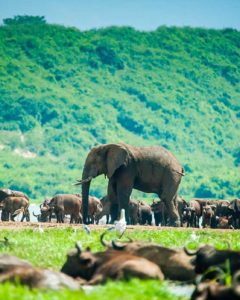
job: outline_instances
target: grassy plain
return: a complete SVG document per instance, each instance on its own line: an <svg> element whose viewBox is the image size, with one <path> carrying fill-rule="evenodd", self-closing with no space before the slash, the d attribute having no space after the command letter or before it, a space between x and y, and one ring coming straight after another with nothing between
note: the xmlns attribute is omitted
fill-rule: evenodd
<svg viewBox="0 0 240 300"><path fill-rule="evenodd" d="M99 237L103 230L92 229L90 236L85 232L82 226L51 228L39 228L37 224L36 227L31 228L17 229L2 229L0 232L0 240L7 236L11 245L5 246L2 242L0 245L0 253L8 253L30 261L33 265L41 267L47 267L55 270L59 270L65 260L66 254L69 249L73 248L76 241L80 241L83 248L90 246L93 252L103 249L99 241ZM22 299L38 299L45 300L52 299L56 300L69 299L168 299L188 299L188 297L183 295L180 296L175 294L175 289L171 288L168 282L160 283L156 281L149 281L133 280L129 282L109 282L104 286L94 288L89 291L85 291L74 292L66 290L58 292L52 291L29 290L28 288L20 286L15 286L8 283L0 286L0 299L10 300L15 299L19 299L20 294ZM220 249L228 247L227 243L228 241L233 249L240 249L239 233L235 231L199 230L187 229L163 229L151 230L146 227L146 229L128 229L126 235L133 239L137 239L153 241L165 246L174 247L180 247L187 244L189 248L196 248L199 244L210 243ZM115 232L109 233L109 239L116 237Z"/></svg>

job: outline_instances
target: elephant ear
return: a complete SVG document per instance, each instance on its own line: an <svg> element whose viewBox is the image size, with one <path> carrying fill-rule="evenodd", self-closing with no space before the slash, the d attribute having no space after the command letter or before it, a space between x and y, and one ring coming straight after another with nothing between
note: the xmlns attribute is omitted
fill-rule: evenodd
<svg viewBox="0 0 240 300"><path fill-rule="evenodd" d="M110 145L109 148L107 155L107 177L110 178L111 178L117 169L123 165L127 165L128 161L128 151L120 145Z"/></svg>

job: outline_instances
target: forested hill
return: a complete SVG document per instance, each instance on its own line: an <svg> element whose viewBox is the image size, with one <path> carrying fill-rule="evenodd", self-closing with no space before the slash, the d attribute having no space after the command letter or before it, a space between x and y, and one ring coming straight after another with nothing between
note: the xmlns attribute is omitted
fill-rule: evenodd
<svg viewBox="0 0 240 300"><path fill-rule="evenodd" d="M153 32L143 32L127 27L111 27L102 29L85 31L46 23L44 17L24 17L6 19L0 30L0 186L25 191L32 198L39 198L61 192L76 192L80 190L71 184L81 176L82 167L87 151L96 144L121 141L136 145L161 145L171 150L184 166L186 174L181 184L180 194L189 197L194 196L228 198L239 197L239 164L240 160L239 143L239 125L236 120L240 117L240 32L232 29L218 30L209 30L197 28L160 27ZM106 192L106 180L102 177L92 183L91 193L99 196Z"/></svg>

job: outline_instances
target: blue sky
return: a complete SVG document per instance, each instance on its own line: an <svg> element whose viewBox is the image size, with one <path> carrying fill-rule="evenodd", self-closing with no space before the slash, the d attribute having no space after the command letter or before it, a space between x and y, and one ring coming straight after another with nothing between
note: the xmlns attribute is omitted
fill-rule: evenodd
<svg viewBox="0 0 240 300"><path fill-rule="evenodd" d="M82 30L109 26L114 25L125 25L134 27L141 30L155 30L159 25L176 26L187 26L211 28L223 28L230 27L240 30L240 0L0 0L0 21L2 24L2 19L19 15L40 15L45 16L48 23L53 23L76 27Z"/></svg>

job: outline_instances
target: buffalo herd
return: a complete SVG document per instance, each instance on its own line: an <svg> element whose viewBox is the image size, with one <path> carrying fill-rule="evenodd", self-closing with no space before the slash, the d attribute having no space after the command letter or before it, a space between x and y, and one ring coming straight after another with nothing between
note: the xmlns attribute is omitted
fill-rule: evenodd
<svg viewBox="0 0 240 300"><path fill-rule="evenodd" d="M240 252L231 249L219 250L209 244L203 245L194 251L190 250L185 247L177 249L168 248L152 242L144 241L134 241L129 239L126 243L118 240L106 241L105 236L109 229L101 234L100 240L105 249L98 252L92 252L89 247L83 250L77 241L75 248L69 251L60 271L54 271L32 266L29 262L21 260L16 257L4 254L0 256L0 282L10 281L19 284L23 284L33 288L55 289L66 288L73 290L77 290L86 285L91 285L102 284L109 280L128 280L132 278L163 280L166 279L174 281L177 284L195 284L191 298L192 300L229 299L240 299ZM227 276L231 276L232 280L227 283Z"/></svg>
<svg viewBox="0 0 240 300"><path fill-rule="evenodd" d="M194 198L188 202L178 195L175 201L175 205L179 214L182 227L233 229L240 229L240 199L228 200L217 200ZM40 214L33 213L39 222L50 222L54 217L58 223L64 223L66 219L66 215L70 217L70 223L82 223L82 198L80 194L59 194L45 199L40 205ZM164 202L160 200L153 200L151 204L138 200L130 199L129 204L130 225L145 225L168 226L171 222ZM7 189L0 189L0 207L2 211L1 220L4 221L15 220L13 219L22 212L22 220L30 221L29 206L30 204L29 199L24 193ZM110 212L111 204L107 196L100 199L90 195L88 209L88 223L99 224L104 216L107 224L111 223Z"/></svg>

